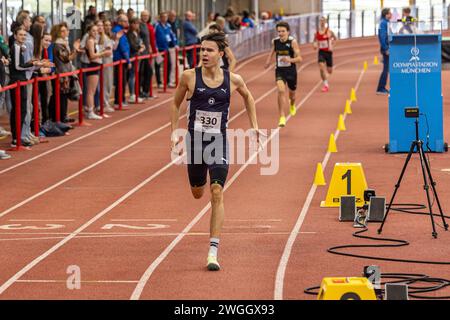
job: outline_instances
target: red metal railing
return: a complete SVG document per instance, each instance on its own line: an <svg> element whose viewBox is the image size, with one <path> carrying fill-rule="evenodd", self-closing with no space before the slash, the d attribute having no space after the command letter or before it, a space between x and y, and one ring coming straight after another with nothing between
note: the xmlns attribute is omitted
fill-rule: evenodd
<svg viewBox="0 0 450 320"><path fill-rule="evenodd" d="M97 67L87 68L83 68L69 72L49 76L37 77L27 81L17 81L16 83L0 88L0 93L15 89L15 93L16 99L14 108L16 113L15 119L16 127L16 147L11 150L21 150L21 125L22 121L21 116L21 87L29 85L33 85L33 103L34 125L34 134L39 137L39 82L55 80L55 86L54 90L55 100L55 119L57 122L61 121L61 85L60 80L63 78L78 75L78 80L80 87L80 93L78 105L78 125L83 125L83 74L87 72L100 71L100 79L99 83L100 93L100 114L104 115L104 72L105 68L118 66L119 70L118 74L118 87L123 88L123 67L127 62L126 59L107 64L103 64ZM155 57L162 56L164 60L163 69L163 91L167 93L168 63L169 56L167 52L159 52L157 53L134 57L129 60L134 63L135 73L135 89L136 103L138 103L140 87L139 68L139 61L148 59L151 65ZM193 60L195 66L197 59L196 49L200 46L196 45L182 48L183 62L183 70L185 65L186 51L190 50L194 51ZM118 110L123 110L123 90L118 89L119 97ZM176 52L176 85L178 86L179 71L178 70L178 60L179 50L177 47ZM150 80L150 86L149 90L150 96L153 96L152 78Z"/></svg>

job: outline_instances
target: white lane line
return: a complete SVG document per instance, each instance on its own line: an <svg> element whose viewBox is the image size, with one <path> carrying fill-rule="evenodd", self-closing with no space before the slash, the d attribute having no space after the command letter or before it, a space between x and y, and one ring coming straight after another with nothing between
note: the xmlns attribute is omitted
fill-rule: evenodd
<svg viewBox="0 0 450 320"><path fill-rule="evenodd" d="M73 238L77 240L107 238L115 238L150 237L171 237L180 235L180 232L174 232L172 233L135 233L113 234L106 233L104 234L98 233L87 235L89 234L81 233ZM249 236L254 235L259 237L264 236L275 236L284 235L282 236L290 235L290 232L286 231L270 232L255 232L246 230L248 231L242 232L221 232L222 236L232 235L233 236L242 235ZM59 236L33 237L29 238L10 238L0 239L0 242L15 241L30 241L49 240L53 240L64 239L67 234ZM201 237L209 236L209 232L190 232L183 234L186 236L203 236ZM315 232L299 232L299 234L318 234Z"/></svg>
<svg viewBox="0 0 450 320"><path fill-rule="evenodd" d="M0 170L0 175L38 159L52 153L64 148L75 143L112 127L123 122L136 117L141 114L159 107L164 104L174 99L172 97L159 102L155 105L146 108L133 114L121 119L103 127L97 129L91 132L81 136L73 140L67 142L59 146L44 152L31 158L13 165L10 167ZM262 53L246 61L242 64L237 67L235 71L239 70L247 64L257 59L266 54L267 53Z"/></svg>
<svg viewBox="0 0 450 320"><path fill-rule="evenodd" d="M19 208L28 203L71 180L92 169L114 157L119 154L129 149L138 144L142 141L155 134L170 126L170 121L164 125L148 133L140 138L105 157L78 171L62 180L46 188L11 207L5 210L0 213L0 218ZM256 100L255 99L255 103L258 103L277 89L278 88L274 87ZM229 122L233 121L235 119L244 113L247 110L244 108L230 119ZM301 67L299 70L301 70L305 68L313 62L309 62ZM179 118L182 119L187 116L185 114ZM259 74L263 74L268 71L266 70Z"/></svg>
<svg viewBox="0 0 450 320"><path fill-rule="evenodd" d="M178 219L110 219L110 221L115 222L138 222L155 221L174 222L178 221Z"/></svg>
<svg viewBox="0 0 450 320"><path fill-rule="evenodd" d="M7 221L16 222L72 222L76 220L72 219L10 219Z"/></svg>
<svg viewBox="0 0 450 320"><path fill-rule="evenodd" d="M292 249L298 235L301 227L304 221L314 196L317 189L317 186L313 184L310 189L307 196L297 221L288 239L286 244L278 266L276 276L275 283L274 296L274 300L283 300L283 293L285 273L286 271ZM322 162L323 169L325 170L327 164L330 158L331 154L327 152ZM358 89L365 71L362 70L359 77L355 87L356 92ZM340 131L336 130L335 135L335 140L337 141ZM345 114L344 119L345 121L346 116Z"/></svg>
<svg viewBox="0 0 450 320"><path fill-rule="evenodd" d="M188 233L193 227L208 211L211 206L210 201L197 215L183 230L181 234L178 235L152 263L147 269L142 276L138 284L132 294L129 300L138 300L143 292L145 286L152 275L156 269L164 260L181 240L184 238L184 234ZM247 161L232 177L226 185L225 184L224 192L230 187L237 178L255 158L258 153L253 153L251 157ZM310 91L297 106L297 109L301 107L312 95L317 89L321 83L320 80ZM264 144L263 149L267 146L268 143L272 140L275 135L279 133L280 128L278 128L273 131L271 135L268 139ZM290 121L291 116L289 115L285 121Z"/></svg>
<svg viewBox="0 0 450 320"><path fill-rule="evenodd" d="M93 284L97 283L106 284L104 283L111 284L129 284L127 283L133 284L139 282L135 280L81 280L78 282L83 283L88 283ZM67 283L67 280L45 280L31 279L28 279L24 280L19 280L16 282L21 283Z"/></svg>

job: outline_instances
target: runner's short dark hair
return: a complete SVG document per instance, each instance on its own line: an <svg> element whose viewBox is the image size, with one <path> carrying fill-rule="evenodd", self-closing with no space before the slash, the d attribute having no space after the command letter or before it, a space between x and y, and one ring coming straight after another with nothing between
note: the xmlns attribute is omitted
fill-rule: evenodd
<svg viewBox="0 0 450 320"><path fill-rule="evenodd" d="M384 8L381 13L381 14L383 18L387 16L390 12L390 8Z"/></svg>
<svg viewBox="0 0 450 320"><path fill-rule="evenodd" d="M287 31L290 31L290 25L285 21L281 21L276 24L276 29L280 28L278 27L283 27L287 29Z"/></svg>
<svg viewBox="0 0 450 320"><path fill-rule="evenodd" d="M227 46L228 48L228 41L227 41L225 33L221 31L218 32L210 33L206 35L201 38L201 42L206 41L211 41L216 43L219 49L219 51L224 51Z"/></svg>

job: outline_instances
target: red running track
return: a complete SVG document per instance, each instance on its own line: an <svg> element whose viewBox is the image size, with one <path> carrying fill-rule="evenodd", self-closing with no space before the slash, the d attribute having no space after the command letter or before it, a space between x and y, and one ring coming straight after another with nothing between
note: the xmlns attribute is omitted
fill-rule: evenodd
<svg viewBox="0 0 450 320"><path fill-rule="evenodd" d="M225 194L225 220L219 255L223 270L214 274L205 271L205 260L208 248L209 213L208 194L201 200L194 200L190 194L185 167L173 164L170 159L168 114L171 92L149 103L121 112L89 128L76 128L71 136L55 139L28 152L16 153L12 160L0 163L2 196L0 204L0 260L0 298L9 299L304 299L303 288L318 284L323 276L358 276L367 261L337 257L326 253L326 246L352 242L350 225L337 222L337 210L318 208L327 188L318 188L312 198L299 232L294 229L311 189L315 167L324 158L330 133L335 132L338 116L342 113L351 88L359 82L358 101L352 105L354 113L346 121L348 131L340 133L338 141L339 153L331 155L325 174L329 181L333 163L341 161L359 161L363 163L368 181L380 194L389 194L404 156L385 155L381 147L387 140L387 98L375 96L374 90L381 67L371 63L378 50L375 39L341 41L336 51L336 69L331 81L331 90L326 95L320 92L316 53L308 46L303 48L304 62L300 65L298 99L299 111L279 133L279 172L275 175L260 176L261 165L232 165ZM258 119L261 128L275 129L278 121L273 70L266 71L262 67L266 55L261 55L244 63L239 71L257 100ZM402 254L420 254L438 259L450 237L442 231L437 241L431 241L428 221L419 217L392 214L385 230L387 235L414 235L411 247L400 249ZM444 209L448 203L448 172L442 171L449 162L447 154L431 155L433 169L441 189ZM230 128L249 128L241 98L233 96ZM67 289L69 266L78 266L81 272L81 289ZM413 191L420 172L412 169L404 188ZM382 263L385 272L402 271L405 265ZM442 274L444 268L416 266L432 275ZM361 72L365 60L370 64L367 72ZM292 242L292 251L285 251L289 238ZM433 245L433 250L427 250L422 245ZM280 261L287 262L283 273ZM424 192L417 190L417 198Z"/></svg>

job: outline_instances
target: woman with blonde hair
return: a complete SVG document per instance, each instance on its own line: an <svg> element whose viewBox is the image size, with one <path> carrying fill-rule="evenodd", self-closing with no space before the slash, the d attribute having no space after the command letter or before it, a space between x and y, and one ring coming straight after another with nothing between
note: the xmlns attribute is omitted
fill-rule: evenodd
<svg viewBox="0 0 450 320"><path fill-rule="evenodd" d="M113 39L112 32L112 24L110 20L105 20L103 21L98 21L97 25L99 33L99 45L102 50L114 50L117 44ZM104 67L104 83L103 81L104 88L104 96L103 94L104 102L104 111L110 113L116 110L110 105L110 101L111 93L113 86L113 67ZM113 58L110 54L109 56L104 56L102 60L102 64L108 64L113 62Z"/></svg>
<svg viewBox="0 0 450 320"><path fill-rule="evenodd" d="M98 28L96 24L88 26L86 30L88 34L88 39L87 39L85 48L86 54L90 62L89 63L88 68L99 67L102 63L103 57L107 56L111 56L112 52L111 49L107 49L101 50L99 46L97 38L98 34ZM100 70L86 72L87 82L87 95L86 99L87 109L87 113L86 118L94 120L98 120L102 119L102 117L94 113L95 105L94 100L94 96L96 92L98 84Z"/></svg>

